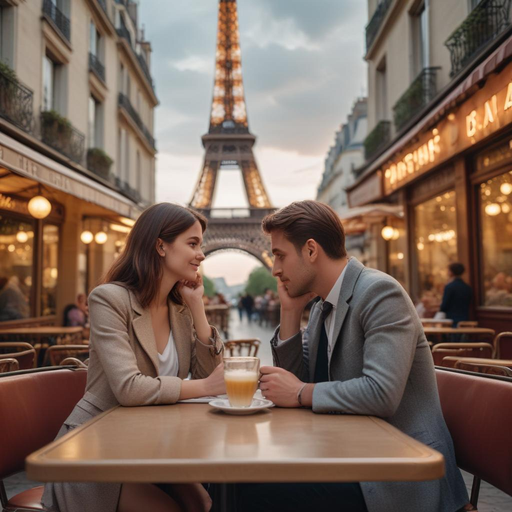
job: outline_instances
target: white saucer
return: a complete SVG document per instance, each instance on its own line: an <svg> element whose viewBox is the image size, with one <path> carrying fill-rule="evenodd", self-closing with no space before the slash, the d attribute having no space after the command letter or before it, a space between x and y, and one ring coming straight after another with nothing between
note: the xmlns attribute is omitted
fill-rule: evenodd
<svg viewBox="0 0 512 512"><path fill-rule="evenodd" d="M232 407L230 404L228 399L222 399L218 398L209 402L209 405L217 409L229 414L236 415L246 415L253 414L262 410L269 408L274 407L275 404L271 401L266 399L262 399L254 398L250 407Z"/></svg>

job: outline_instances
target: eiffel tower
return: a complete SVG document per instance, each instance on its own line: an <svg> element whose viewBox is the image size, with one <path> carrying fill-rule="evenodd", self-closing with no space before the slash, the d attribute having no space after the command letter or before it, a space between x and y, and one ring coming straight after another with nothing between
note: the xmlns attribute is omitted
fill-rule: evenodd
<svg viewBox="0 0 512 512"><path fill-rule="evenodd" d="M205 152L203 167L189 206L203 213L209 220L209 225L204 237L204 253L208 255L221 250L232 249L241 251L251 254L270 269L272 265L269 240L263 235L261 228L262 217L273 210L262 181L252 149L257 138L249 131L242 76L241 52L239 36L237 6L236 0L219 0L215 79L208 134L201 136ZM218 175L221 169L241 171L249 208L212 208L213 199Z"/></svg>

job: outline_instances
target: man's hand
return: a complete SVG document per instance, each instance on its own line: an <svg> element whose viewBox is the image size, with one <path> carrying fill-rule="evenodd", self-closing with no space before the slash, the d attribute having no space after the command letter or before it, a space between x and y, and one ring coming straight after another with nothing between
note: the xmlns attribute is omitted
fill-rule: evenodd
<svg viewBox="0 0 512 512"><path fill-rule="evenodd" d="M281 305L281 311L296 311L302 313L305 307L312 299L316 297L315 293L311 292L301 295L297 297L290 297L286 288L286 286L279 278L278 283L278 293Z"/></svg>
<svg viewBox="0 0 512 512"><path fill-rule="evenodd" d="M265 366L260 368L261 377L259 386L264 397L270 400L279 407L301 407L297 400L297 395L304 383L298 379L295 375L288 371L278 367Z"/></svg>

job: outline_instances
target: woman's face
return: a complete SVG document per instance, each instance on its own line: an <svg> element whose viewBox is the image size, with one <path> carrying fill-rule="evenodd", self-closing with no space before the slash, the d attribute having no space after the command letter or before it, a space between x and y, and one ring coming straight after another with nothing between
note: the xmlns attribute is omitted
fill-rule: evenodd
<svg viewBox="0 0 512 512"><path fill-rule="evenodd" d="M205 258L201 249L201 245L203 241L201 224L197 220L192 226L182 233L171 243L167 243L163 241L156 246L159 253L164 259L164 271L168 272L180 280L183 279L194 281L197 277L197 273L200 264Z"/></svg>

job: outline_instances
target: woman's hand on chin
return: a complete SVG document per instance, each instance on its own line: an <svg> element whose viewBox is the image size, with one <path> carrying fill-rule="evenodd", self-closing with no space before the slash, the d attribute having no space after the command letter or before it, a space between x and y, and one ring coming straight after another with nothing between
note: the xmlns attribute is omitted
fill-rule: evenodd
<svg viewBox="0 0 512 512"><path fill-rule="evenodd" d="M204 288L202 276L198 273L195 281L187 280L181 280L178 290L183 300L188 307L191 308L199 303L203 306L202 298L204 294Z"/></svg>

